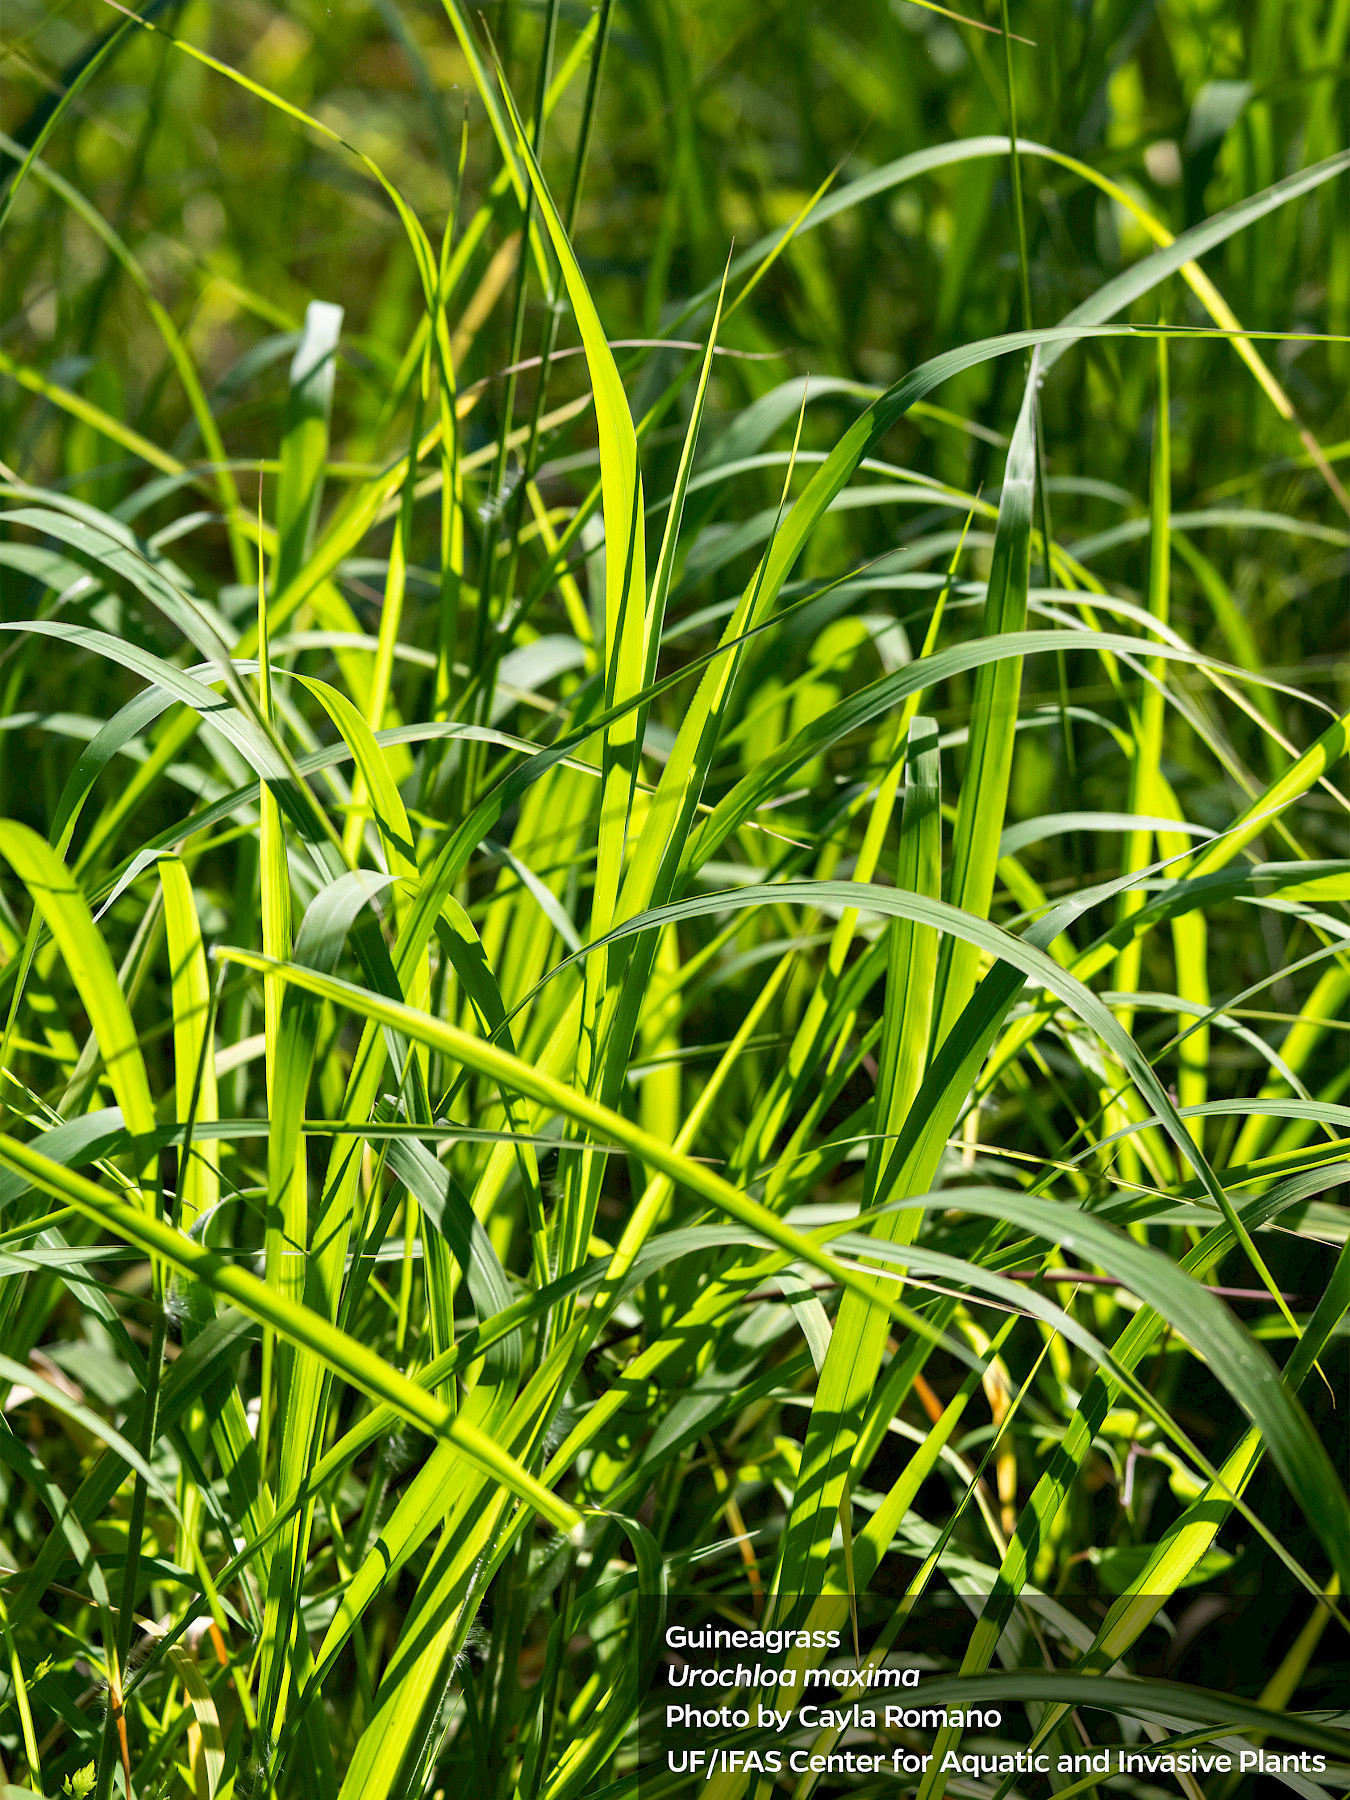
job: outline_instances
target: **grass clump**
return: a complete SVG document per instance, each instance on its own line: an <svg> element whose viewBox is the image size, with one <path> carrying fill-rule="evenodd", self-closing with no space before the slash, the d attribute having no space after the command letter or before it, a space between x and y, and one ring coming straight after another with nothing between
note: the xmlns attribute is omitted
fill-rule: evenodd
<svg viewBox="0 0 1350 1800"><path fill-rule="evenodd" d="M1346 735L1347 9L1022 4L969 22L905 0L762 11L691 4L312 7L7 10L0 375L0 1382L0 1757L35 1793L628 1797L653 1650L644 1598L689 1589L745 1617L799 1592L842 1629L853 1590L899 1610L950 1592L993 1598L934 1659L997 1690L1010 1623L1060 1677L1128 1670L1156 1713L1203 1735L1213 1688L1301 1715L1341 1706L1350 1525L1345 1489ZM1073 1716L1036 1713L1045 1742L1082 1748Z"/></svg>

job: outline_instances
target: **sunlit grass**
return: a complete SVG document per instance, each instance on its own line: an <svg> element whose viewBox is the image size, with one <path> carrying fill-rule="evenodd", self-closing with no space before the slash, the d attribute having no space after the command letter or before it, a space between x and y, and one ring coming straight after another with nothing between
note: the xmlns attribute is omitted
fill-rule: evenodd
<svg viewBox="0 0 1350 1800"><path fill-rule="evenodd" d="M41 1794L631 1797L642 1704L639 1593L819 1594L816 1621L846 1622L850 1587L913 1603L949 1585L994 1596L962 1645L962 1673L999 1678L999 1638L1027 1591L1096 1603L1086 1637L1049 1618L1048 1667L1154 1677L1157 1640L1205 1583L1253 1605L1223 1665L1184 1634L1160 1713L1204 1726L1207 1686L1297 1713L1342 1706L1350 1524L1345 1488L1347 840L1345 257L1344 7L1288 36L1270 4L1199 26L1174 8L1132 38L1110 7L1013 6L1014 43L903 3L758 16L699 6L563 7L399 10L358 10L30 14L6 19L0 558L0 1382L0 1750L9 1779ZM1045 1741L1081 1747L1070 1714L1038 1713Z"/></svg>

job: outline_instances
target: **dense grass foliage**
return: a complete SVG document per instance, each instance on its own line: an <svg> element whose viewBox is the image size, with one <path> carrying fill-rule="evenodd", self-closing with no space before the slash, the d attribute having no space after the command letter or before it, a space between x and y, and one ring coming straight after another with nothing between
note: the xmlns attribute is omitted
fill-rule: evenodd
<svg viewBox="0 0 1350 1800"><path fill-rule="evenodd" d="M950 1591L992 1598L936 1663L997 1680L1032 1592L1043 1668L1120 1676L1142 1740L1210 1727L1209 1688L1300 1716L1345 1706L1347 1178L1350 861L1345 800L1350 193L1344 0L1021 0L970 25L909 0L499 2L151 3L142 22L90 0L6 3L0 219L0 1751L9 1780L43 1795L630 1797L650 1643L638 1596L695 1589L742 1617L811 1592L816 1623L845 1621L850 1587L908 1606ZM1078 1718L1042 1697L1027 1715L1045 1743L1081 1745ZM921 1800L995 1789L930 1773Z"/></svg>

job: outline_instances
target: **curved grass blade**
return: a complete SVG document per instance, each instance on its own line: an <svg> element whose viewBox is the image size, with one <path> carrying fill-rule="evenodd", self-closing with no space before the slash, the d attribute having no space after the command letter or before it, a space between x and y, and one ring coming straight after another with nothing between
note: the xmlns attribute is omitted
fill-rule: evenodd
<svg viewBox="0 0 1350 1800"><path fill-rule="evenodd" d="M390 1405L418 1429L451 1442L458 1452L566 1534L581 1525L581 1516L472 1427L459 1423L445 1406L361 1343L311 1311L276 1294L258 1279L152 1217L109 1196L103 1189L9 1137L0 1135L0 1161L110 1230L203 1284L288 1341L311 1352L346 1381Z"/></svg>

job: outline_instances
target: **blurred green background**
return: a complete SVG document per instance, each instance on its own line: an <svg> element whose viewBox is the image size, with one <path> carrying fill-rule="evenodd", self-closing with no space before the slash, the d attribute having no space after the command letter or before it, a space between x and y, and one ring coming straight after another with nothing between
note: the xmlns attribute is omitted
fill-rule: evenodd
<svg viewBox="0 0 1350 1800"><path fill-rule="evenodd" d="M721 270L729 249L789 220L833 170L839 187L922 147L1008 128L1003 43L903 0L766 5L634 0L617 7L575 239L611 336L652 335ZM392 209L351 157L158 41L136 33L79 102L46 157L125 232L211 383L227 383L218 414L232 454L274 456L285 360L245 360L318 296L346 307L348 340L337 396L337 441L356 457L373 451L386 386L420 310L412 258ZM1019 131L1107 172L1174 232L1344 144L1350 5L1272 0L1024 0L1012 8L1015 73ZM798 238L728 329L731 345L779 354L773 362L719 365L719 399L728 411L791 373L886 382L935 351L1021 324L1015 224L1006 158L989 157L905 183ZM445 15L433 5L246 4L166 6L156 20L268 85L375 157L437 234L452 192L462 118L468 114L467 220L500 161ZM2 343L186 455L195 448L184 405L142 304L87 231L32 180L7 231ZM1233 238L1210 271L1243 323L1255 329L1350 329L1350 239L1345 176ZM1178 506L1299 455L1300 441L1222 346L1177 352L1172 448ZM1145 492L1152 363L1148 351L1106 343L1081 352L1045 395L1051 476L1112 481L1135 495ZM1035 322L1051 323L1152 244L1128 210L1028 148L1023 167ZM17 136L115 18L108 6L7 0L2 123ZM113 460L92 433L67 431L4 384L8 460L72 480ZM1288 344L1274 359L1293 403L1325 444L1347 436L1346 350ZM1298 588L1268 591L1291 574L1284 557L1252 540L1235 575L1279 640L1281 605L1298 598L1332 611L1336 570L1302 569ZM533 94L544 7L514 3L480 9L522 104ZM989 429L1007 428L1018 400L1014 364L1002 358L948 384L942 403ZM918 460L953 481L991 474L991 445L977 436L931 429ZM575 80L550 121L543 162L562 196L586 90ZM466 382L503 364L511 307L493 307L461 370ZM1284 469L1264 474L1260 492L1277 510L1326 498L1319 479ZM518 222L515 200L504 195L468 278L474 288ZM1117 522L1119 499L1067 490L1055 510L1090 526ZM590 11L562 5L555 68ZM543 328L536 296L525 325L531 349ZM1175 318L1204 318L1177 289Z"/></svg>

